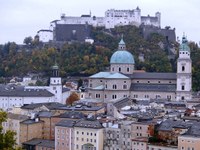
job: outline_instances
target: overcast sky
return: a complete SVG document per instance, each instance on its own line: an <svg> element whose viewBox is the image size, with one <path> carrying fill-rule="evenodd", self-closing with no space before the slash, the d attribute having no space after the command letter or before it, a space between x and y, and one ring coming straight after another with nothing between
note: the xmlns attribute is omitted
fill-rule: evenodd
<svg viewBox="0 0 200 150"><path fill-rule="evenodd" d="M25 37L31 36L34 37L40 29L49 29L50 22L54 20L60 19L61 13L65 13L68 16L79 16L82 14L88 14L91 10L92 15L99 16L104 16L104 12L108 9L114 8L115 9L135 9L138 5L141 10L141 15L143 16L150 15L154 16L157 11L161 12L161 27L170 26L172 28L176 28L176 36L182 37L183 33L187 36L188 40L198 42L200 41L200 0L71 0L8 0L0 0L0 44L4 44L8 42L8 41L13 42L13 41L19 44L22 44Z"/></svg>

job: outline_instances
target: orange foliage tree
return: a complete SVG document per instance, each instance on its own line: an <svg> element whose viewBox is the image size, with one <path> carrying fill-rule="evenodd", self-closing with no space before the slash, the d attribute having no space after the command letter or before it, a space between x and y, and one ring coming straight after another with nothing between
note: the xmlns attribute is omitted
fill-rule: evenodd
<svg viewBox="0 0 200 150"><path fill-rule="evenodd" d="M67 105L71 105L76 101L80 100L79 96L76 92L72 92L68 98L66 99L66 103Z"/></svg>

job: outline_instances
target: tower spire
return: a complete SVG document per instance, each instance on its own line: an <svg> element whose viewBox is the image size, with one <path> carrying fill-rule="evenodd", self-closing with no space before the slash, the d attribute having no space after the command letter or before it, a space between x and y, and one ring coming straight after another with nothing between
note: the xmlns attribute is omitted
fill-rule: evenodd
<svg viewBox="0 0 200 150"><path fill-rule="evenodd" d="M126 45L123 39L123 33L121 36L121 39L118 45L118 49L121 50L125 50L126 49Z"/></svg>

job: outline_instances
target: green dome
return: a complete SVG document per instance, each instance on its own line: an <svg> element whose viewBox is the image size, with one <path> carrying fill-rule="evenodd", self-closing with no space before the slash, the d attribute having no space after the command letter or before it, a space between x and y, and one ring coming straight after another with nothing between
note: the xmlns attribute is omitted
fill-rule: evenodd
<svg viewBox="0 0 200 150"><path fill-rule="evenodd" d="M179 48L180 51L186 51L190 52L190 49L188 45L188 41L187 41L186 37L183 36L182 41L182 43Z"/></svg>
<svg viewBox="0 0 200 150"><path fill-rule="evenodd" d="M119 50L117 51L112 55L110 60L110 64L116 64L114 63L119 64L135 64L135 61L133 55L129 52L125 50Z"/></svg>

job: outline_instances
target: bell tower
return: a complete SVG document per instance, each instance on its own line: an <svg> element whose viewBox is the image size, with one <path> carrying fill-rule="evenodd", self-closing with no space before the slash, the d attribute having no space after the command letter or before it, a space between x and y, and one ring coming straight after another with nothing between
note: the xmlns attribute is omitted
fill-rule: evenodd
<svg viewBox="0 0 200 150"><path fill-rule="evenodd" d="M59 77L59 68L57 64L56 62L54 66L52 66L52 77L50 79L50 88L51 94L52 92L55 96L55 102L59 102L62 103L62 86L61 77Z"/></svg>
<svg viewBox="0 0 200 150"><path fill-rule="evenodd" d="M179 101L187 101L192 99L192 93L191 95L192 87L192 62L190 58L190 49L188 45L188 42L185 36L183 36L181 46L180 44L179 51L179 57L177 61L177 83L176 96L176 100Z"/></svg>

